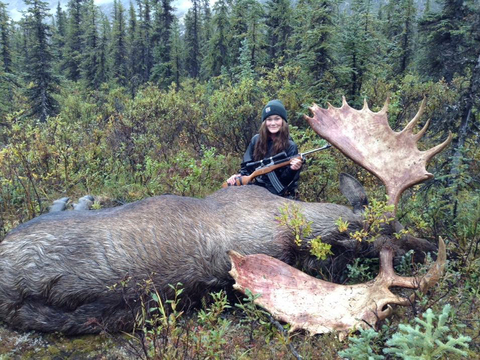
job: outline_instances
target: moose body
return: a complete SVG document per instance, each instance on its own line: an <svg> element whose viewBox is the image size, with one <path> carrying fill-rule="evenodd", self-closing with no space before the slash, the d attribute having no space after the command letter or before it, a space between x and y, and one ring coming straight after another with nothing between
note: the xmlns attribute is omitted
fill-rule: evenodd
<svg viewBox="0 0 480 360"><path fill-rule="evenodd" d="M278 197L257 186L227 187L203 199L172 196L160 196L107 210L61 212L43 215L14 229L0 244L0 319L17 328L47 331L60 331L67 334L97 332L105 328L111 331L132 328L136 314L141 308L137 284L149 279L163 297L169 298L173 291L169 285L183 284L185 301L197 301L213 290L230 287L234 283L229 274L232 259L237 259L234 267L238 290L248 288L261 276L260 290L267 292L274 282L266 270L243 265L258 263L254 254L264 254L282 261L274 264L277 285L288 284L296 299L297 289L306 284L304 275L282 276L293 273L286 264L311 264L308 237L300 246L296 245L294 231L277 219L283 206L295 204L311 226L311 238L320 236L323 242L331 244L334 254L344 258L345 253L354 252L377 256L386 251L390 267L379 274L386 288L396 285L425 290L437 281L445 262L445 250L425 281L414 278L403 279L393 276L392 254L401 255L412 248L419 254L436 249L430 242L405 234L396 239L403 226L395 220L387 223L373 243L358 242L348 234L365 227L362 210L367 198L361 185L347 175L340 178L340 188L354 208L327 203L303 203ZM418 150L416 143L424 133L427 125L416 135L412 132L424 108L424 102L415 117L402 132L396 133L389 127L386 113L388 101L378 113L371 112L366 104L361 111L350 108L344 98L341 108L322 109L315 105L311 109L315 117L307 119L314 130L345 154L384 182L390 205L396 207L404 190L433 176L425 170L427 162L450 143L451 135L442 143L426 151ZM399 298L385 290L382 301L368 293L353 306L365 314L367 302L369 314L387 316L382 304L408 304L410 300ZM270 304L268 300L263 305L277 313L277 309L294 308L294 316L280 319L300 318L302 325L311 308L289 300L287 304ZM331 325L319 328L339 329L352 304L344 302ZM338 291L338 286L326 282L316 286L326 291L310 295L310 287L305 298L323 294L331 299ZM339 218L348 223L348 230L341 233L336 224ZM253 261L242 260L241 255L253 255ZM320 315L331 312L331 308L321 308ZM363 319L358 313L348 315L353 319ZM334 296L331 303L340 304L342 300ZM294 320L294 328L302 327ZM276 295L271 299L283 299Z"/></svg>
<svg viewBox="0 0 480 360"><path fill-rule="evenodd" d="M165 296L171 295L171 285L182 283L186 300L197 301L212 290L231 286L232 280L228 273L231 267L227 251L233 250L243 254L266 254L291 264L300 257L309 258L307 248L295 246L292 232L276 219L283 205L294 201L275 196L257 185L223 189L204 199L164 195L109 209L86 211L62 211L39 216L11 231L0 245L0 319L17 328L45 331L59 331L69 334L96 332L104 328L114 331L131 328L133 323L132 309L136 311L139 305L137 283L151 278L156 288ZM326 203L311 203L295 202L308 220L312 222L313 236L321 236L324 241L334 244L347 240L347 235L338 231L334 221L340 217L349 222L352 229L362 226L362 217L345 206ZM111 287L127 279L125 286Z"/></svg>

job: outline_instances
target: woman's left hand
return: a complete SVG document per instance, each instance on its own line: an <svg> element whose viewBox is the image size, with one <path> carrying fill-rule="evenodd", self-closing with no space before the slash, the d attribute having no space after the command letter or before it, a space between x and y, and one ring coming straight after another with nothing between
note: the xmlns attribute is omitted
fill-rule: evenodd
<svg viewBox="0 0 480 360"><path fill-rule="evenodd" d="M302 167L303 163L303 160L299 158L295 158L291 160L290 164L290 168L293 170L298 170Z"/></svg>

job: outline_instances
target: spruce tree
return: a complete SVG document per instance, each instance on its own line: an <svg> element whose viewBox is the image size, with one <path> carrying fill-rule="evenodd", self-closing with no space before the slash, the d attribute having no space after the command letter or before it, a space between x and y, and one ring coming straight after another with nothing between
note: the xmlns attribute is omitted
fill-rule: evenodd
<svg viewBox="0 0 480 360"><path fill-rule="evenodd" d="M155 64L152 70L152 78L158 82L161 86L165 87L169 85L172 77L172 71L170 57L171 53L170 44L171 29L175 17L173 13L174 10L171 4L172 0L159 0L157 4L155 33L157 34L157 39L154 50L154 62Z"/></svg>
<svg viewBox="0 0 480 360"><path fill-rule="evenodd" d="M52 30L52 50L54 57L54 69L55 73L60 74L62 73L63 65L63 54L65 50L65 45L67 33L67 16L65 12L62 8L60 2L58 2L55 17L55 25Z"/></svg>
<svg viewBox="0 0 480 360"><path fill-rule="evenodd" d="M402 49L400 61L400 68L399 70L402 75L406 71L412 60L414 47L414 42L416 22L416 10L415 5L413 0L403 0L403 4L404 6L402 16L403 24L401 40L401 49Z"/></svg>
<svg viewBox="0 0 480 360"><path fill-rule="evenodd" d="M140 63L141 65L141 58L139 50L141 45L140 38L140 33L137 20L137 16L135 8L132 2L130 2L128 23L127 36L127 50L128 54L127 65L127 70L129 82L130 92L133 98L139 85L143 82L143 78Z"/></svg>
<svg viewBox="0 0 480 360"><path fill-rule="evenodd" d="M214 31L209 46L209 52L206 59L206 66L210 76L216 76L220 75L223 69L227 69L229 66L229 56L230 26L228 15L228 8L225 0L217 0L214 6L213 27Z"/></svg>
<svg viewBox="0 0 480 360"><path fill-rule="evenodd" d="M234 0L233 2L231 16L230 15L231 33L231 40L229 45L232 58L232 66L237 66L239 63L242 44L243 40L246 38L248 31L249 9L249 0Z"/></svg>
<svg viewBox="0 0 480 360"><path fill-rule="evenodd" d="M242 79L250 79L254 78L254 72L252 63L250 46L248 38L244 38L241 45L240 54L240 64L239 69L240 67L239 78Z"/></svg>
<svg viewBox="0 0 480 360"><path fill-rule="evenodd" d="M83 15L83 8L84 0L69 0L68 7L68 20L65 45L63 55L63 68L67 78L74 81L78 81L81 76L80 66L82 58L82 50L83 52L82 43L83 33L82 29Z"/></svg>
<svg viewBox="0 0 480 360"><path fill-rule="evenodd" d="M264 12L261 3L256 0L251 0L251 4L248 18L249 20L247 38L250 51L250 60L253 70L258 65L262 65L267 57L266 53L263 51L265 42L266 41L264 33L265 33Z"/></svg>
<svg viewBox="0 0 480 360"><path fill-rule="evenodd" d="M97 78L99 83L101 84L109 81L110 68L109 55L109 48L111 36L111 28L110 23L108 19L105 15L101 13L100 16L100 29L99 34L98 57L98 61Z"/></svg>
<svg viewBox="0 0 480 360"><path fill-rule="evenodd" d="M266 18L267 38L266 43L267 43L269 59L268 63L272 66L278 63L283 63L287 58L288 42L293 30L291 25L292 11L289 0L269 0L266 4Z"/></svg>
<svg viewBox="0 0 480 360"><path fill-rule="evenodd" d="M171 76L170 83L174 82L178 88L180 85L183 69L183 55L184 53L183 48L183 44L180 33L180 26L177 18L174 18L171 29L170 42L170 60Z"/></svg>
<svg viewBox="0 0 480 360"><path fill-rule="evenodd" d="M452 80L455 73L463 74L465 69L476 59L475 49L475 44L478 40L479 29L475 27L475 21L471 19L478 13L479 2L475 0L444 0L442 10L437 13L425 13L419 23L420 47L422 51L419 61L419 70L426 78L430 78L435 80L444 78L448 81Z"/></svg>
<svg viewBox="0 0 480 360"><path fill-rule="evenodd" d="M128 81L127 76L127 61L128 57L126 39L126 28L125 11L121 2L114 0L114 10L112 28L111 50L112 64L112 78L115 83L121 86L126 86Z"/></svg>
<svg viewBox="0 0 480 360"><path fill-rule="evenodd" d="M201 38L206 42L208 42L212 35L212 25L211 27L212 13L210 7L209 0L202 0L201 3L201 22L203 26L202 27L202 34Z"/></svg>
<svg viewBox="0 0 480 360"><path fill-rule="evenodd" d="M231 39L229 49L231 60L231 67L238 67L240 64L240 58L242 55L242 47L248 46L249 51L249 57L248 61L253 69L258 63L263 63L266 59L266 53L262 50L266 48L265 37L266 30L264 21L265 13L261 4L256 0L236 0L232 7L232 13L230 17L231 27ZM244 52L242 56L248 56ZM244 43L245 39L247 39L247 43Z"/></svg>
<svg viewBox="0 0 480 360"><path fill-rule="evenodd" d="M137 40L139 48L137 50L140 61L139 65L140 67L140 72L142 79L142 83L146 82L150 79L154 61L153 58L154 39L152 34L153 30L152 19L152 13L150 0L137 0L138 12L138 38Z"/></svg>
<svg viewBox="0 0 480 360"><path fill-rule="evenodd" d="M97 89L101 86L102 77L98 75L100 56L100 44L98 30L99 24L99 10L92 0L87 0L85 8L83 36L83 46L82 59L80 67L82 78L87 88L93 89Z"/></svg>
<svg viewBox="0 0 480 360"><path fill-rule="evenodd" d="M201 11L200 9L201 17L201 25L202 23L200 38L201 38L200 53L201 60L200 61L200 78L204 80L208 79L208 72L206 68L206 59L208 52L210 40L213 34L212 13L210 7L209 0L201 0Z"/></svg>
<svg viewBox="0 0 480 360"><path fill-rule="evenodd" d="M191 78L199 78L201 63L201 55L200 51L201 47L200 43L201 39L201 33L200 0L192 0L192 7L188 11L184 18L185 28L185 37L186 69Z"/></svg>
<svg viewBox="0 0 480 360"><path fill-rule="evenodd" d="M26 95L30 102L31 108L30 115L39 119L40 122L44 122L56 112L57 103L53 96L56 89L57 81L52 73L52 55L50 47L50 29L45 20L48 15L48 10L47 3L40 0L25 0L28 9L24 16L24 23L29 35L27 41L30 50L27 65L25 69Z"/></svg>
<svg viewBox="0 0 480 360"><path fill-rule="evenodd" d="M335 64L334 57L333 36L336 31L334 24L334 9L333 2L329 0L316 1L314 0L302 0L297 6L295 13L295 24L292 49L296 51L296 62L300 64L304 72L305 79L304 83L316 92L323 88L323 79L325 75Z"/></svg>
<svg viewBox="0 0 480 360"><path fill-rule="evenodd" d="M17 23L16 31L12 33L11 41L13 52L17 55L14 62L15 67L19 73L23 72L28 63L29 56L30 50L28 42L29 34L29 30L26 24L26 19L24 15Z"/></svg>
<svg viewBox="0 0 480 360"><path fill-rule="evenodd" d="M381 60L383 56L383 39L374 31L378 27L371 12L371 0L353 0L352 5L351 14L346 17L345 25L342 28L342 46L340 62L345 67L349 74L347 81L345 86L349 87L349 96L355 101L360 102L362 86L365 80L375 75L377 76L382 71Z"/></svg>
<svg viewBox="0 0 480 360"><path fill-rule="evenodd" d="M416 32L416 9L413 0L404 0L398 1L390 0L384 10L386 18L384 20L385 25L384 34L389 41L388 52L388 56L389 62L393 69L393 75L403 75L412 62Z"/></svg>
<svg viewBox="0 0 480 360"><path fill-rule="evenodd" d="M1 51L0 58L1 69L6 73L13 73L12 51L10 44L10 27L9 18L7 14L6 7L4 3L0 2L0 53Z"/></svg>
<svg viewBox="0 0 480 360"><path fill-rule="evenodd" d="M0 117L14 109L14 99L13 92L18 86L16 76L14 73L14 68L12 60L12 49L10 45L11 29L10 20L7 13L5 4L0 2Z"/></svg>

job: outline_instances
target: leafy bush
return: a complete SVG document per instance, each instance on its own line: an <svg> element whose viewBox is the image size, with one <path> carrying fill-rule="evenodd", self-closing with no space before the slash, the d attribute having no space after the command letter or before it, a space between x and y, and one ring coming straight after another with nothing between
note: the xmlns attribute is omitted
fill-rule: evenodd
<svg viewBox="0 0 480 360"><path fill-rule="evenodd" d="M308 248L310 254L321 260L325 260L330 255L332 255L331 248L331 244L323 243L320 236L313 238L311 236L312 234L311 221L307 221L299 206L294 204L290 206L287 202L284 206L279 209L280 215L276 219L281 225L287 227L292 233L295 243L299 248L303 246ZM307 239L309 240L305 245L304 240Z"/></svg>

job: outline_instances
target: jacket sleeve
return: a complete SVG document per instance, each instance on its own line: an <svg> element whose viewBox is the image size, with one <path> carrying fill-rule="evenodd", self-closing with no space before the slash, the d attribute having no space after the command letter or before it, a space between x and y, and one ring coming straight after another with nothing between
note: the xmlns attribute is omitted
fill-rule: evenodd
<svg viewBox="0 0 480 360"><path fill-rule="evenodd" d="M276 172L277 176L282 183L282 184L286 186L299 174L300 170L293 170L289 167L291 166L286 166L286 167L278 169ZM288 149L286 149L287 156L290 157L294 156L298 154L298 147L294 142L290 140Z"/></svg>

